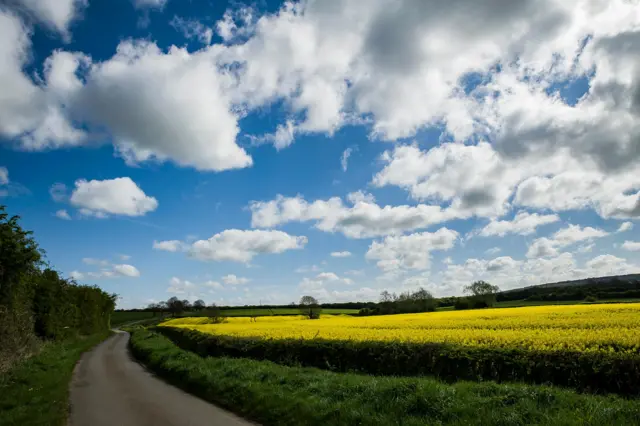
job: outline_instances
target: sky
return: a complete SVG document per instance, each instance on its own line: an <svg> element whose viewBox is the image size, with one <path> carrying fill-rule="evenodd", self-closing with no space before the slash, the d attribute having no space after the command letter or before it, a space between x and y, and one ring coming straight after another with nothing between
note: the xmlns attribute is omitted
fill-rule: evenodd
<svg viewBox="0 0 640 426"><path fill-rule="evenodd" d="M383 289L399 293L423 287L438 297L463 294L463 287L480 278L507 289L542 283L640 271L640 2L636 0L452 0L311 0L296 2L177 0L11 0L0 5L0 202L34 233L52 268L82 284L96 285L119 295L118 308L142 307L173 296L223 305L288 304L310 294L322 302L376 300Z"/></svg>

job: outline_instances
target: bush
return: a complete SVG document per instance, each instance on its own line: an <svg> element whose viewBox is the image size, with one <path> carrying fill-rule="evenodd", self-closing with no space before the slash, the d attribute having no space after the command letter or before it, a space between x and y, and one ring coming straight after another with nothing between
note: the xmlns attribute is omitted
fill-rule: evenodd
<svg viewBox="0 0 640 426"><path fill-rule="evenodd" d="M29 232L20 227L17 216L9 217L3 206L0 206L0 343L0 371L8 368L13 362L34 350L39 338L59 340L78 334L86 335L107 331L110 327L110 316L115 306L115 295L108 294L97 287L79 286L75 282L61 278L57 272L44 266L43 253Z"/></svg>
<svg viewBox="0 0 640 426"><path fill-rule="evenodd" d="M597 297L593 296L594 295L590 295L586 297L585 297L584 301L587 302L592 303L597 301L598 300Z"/></svg>
<svg viewBox="0 0 640 426"><path fill-rule="evenodd" d="M636 423L640 411L636 402L613 396L583 395L564 389L519 384L505 385L463 382L450 385L430 378L402 377L386 377L350 374L338 374L311 368L286 367L271 362L240 359L202 357L178 348L166 338L146 330L135 330L129 345L134 356L148 368L169 382L212 402L241 414L264 425L308 425L413 426L450 424L463 425L479 424L488 425L627 425Z"/></svg>
<svg viewBox="0 0 640 426"><path fill-rule="evenodd" d="M521 381L566 386L589 392L610 392L636 395L640 394L640 358L639 354L556 351L530 351L518 349L483 348L426 343L359 341L342 341L318 339L307 340L301 339L274 340L243 338L205 334L194 330L168 327L156 327L157 331L165 335L181 348L192 351L202 356L224 356L268 360L287 365L316 367L338 372L356 372L368 374L401 376L430 375L449 381L464 379L469 380Z"/></svg>
<svg viewBox="0 0 640 426"><path fill-rule="evenodd" d="M471 307L471 303L469 299L464 297L461 297L456 300L454 305L454 309L459 310L463 310L470 309Z"/></svg>

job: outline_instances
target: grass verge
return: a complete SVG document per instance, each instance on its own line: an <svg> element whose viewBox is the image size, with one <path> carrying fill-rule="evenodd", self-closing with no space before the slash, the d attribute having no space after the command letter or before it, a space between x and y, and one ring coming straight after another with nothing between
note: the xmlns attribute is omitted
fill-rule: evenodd
<svg viewBox="0 0 640 426"><path fill-rule="evenodd" d="M82 353L91 348L106 338L110 333L102 333L95 335L67 340L62 342L47 343L38 354L22 362L4 374L0 375L0 425L4 426L15 425L43 426L58 425L64 425L66 421L68 412L68 398L69 384L75 365Z"/></svg>
<svg viewBox="0 0 640 426"><path fill-rule="evenodd" d="M434 379L416 378L381 377L329 372L313 368L287 367L270 362L244 359L201 357L191 352L180 349L167 338L157 333L142 329L133 331L130 346L133 354L149 368L170 382L205 399L267 425L426 425L446 424L457 425L479 424L488 425L620 425L635 424L640 415L640 403L613 396L586 395L559 388L529 385L461 382L445 384Z"/></svg>
<svg viewBox="0 0 640 426"><path fill-rule="evenodd" d="M425 343L382 341L348 341L319 339L263 339L210 334L185 328L162 326L155 329L170 339L180 348L194 352L201 356L244 358L267 360L289 366L315 367L336 372L351 372L391 376L432 376L446 381L469 380L509 382L525 382L535 384L550 384L573 388L581 391L597 393L611 392L626 395L640 395L640 355L636 353L556 351L546 351L466 346L437 343Z"/></svg>

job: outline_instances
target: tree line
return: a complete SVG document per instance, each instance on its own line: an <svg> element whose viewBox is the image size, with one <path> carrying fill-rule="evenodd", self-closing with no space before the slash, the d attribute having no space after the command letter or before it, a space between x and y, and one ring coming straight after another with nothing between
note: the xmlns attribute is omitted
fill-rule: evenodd
<svg viewBox="0 0 640 426"><path fill-rule="evenodd" d="M0 208L0 371L9 367L12 363L35 350L42 340L59 340L79 335L86 335L107 331L110 327L110 316L114 309L117 295L109 294L97 287L79 285L73 280L64 278L45 261L45 252L41 249L30 231L26 231L19 225L19 216L9 216L4 205Z"/></svg>

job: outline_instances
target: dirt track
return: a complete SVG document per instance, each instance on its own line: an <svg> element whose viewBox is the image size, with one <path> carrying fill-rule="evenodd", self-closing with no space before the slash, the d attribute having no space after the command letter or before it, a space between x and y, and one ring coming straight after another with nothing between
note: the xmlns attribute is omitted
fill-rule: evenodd
<svg viewBox="0 0 640 426"><path fill-rule="evenodd" d="M119 332L89 352L85 353L76 367L70 389L71 412L69 418L69 426L99 426L103 425L134 426L170 426L197 426L201 425L214 426L247 426L252 424L230 413L182 391L156 378L131 358L127 347L129 336L127 332Z"/></svg>

